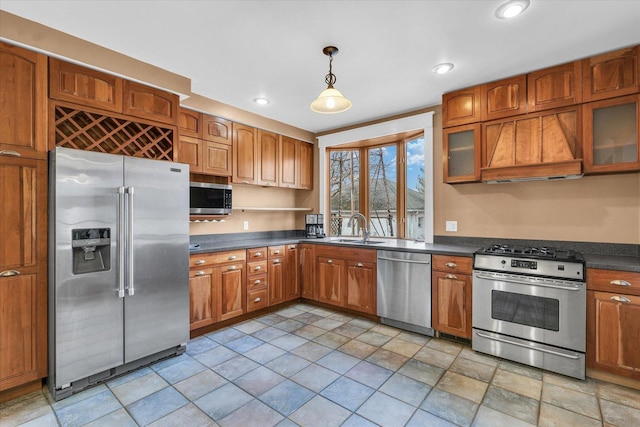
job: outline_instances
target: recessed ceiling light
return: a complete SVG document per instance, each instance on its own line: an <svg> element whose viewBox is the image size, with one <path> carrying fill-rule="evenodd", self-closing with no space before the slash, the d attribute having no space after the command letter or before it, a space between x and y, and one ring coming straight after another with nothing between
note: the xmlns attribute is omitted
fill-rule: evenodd
<svg viewBox="0 0 640 427"><path fill-rule="evenodd" d="M254 98L253 101L255 103L262 106L266 105L270 103L270 100L266 99L267 98L257 97L259 98Z"/></svg>
<svg viewBox="0 0 640 427"><path fill-rule="evenodd" d="M437 74L444 74L450 71L455 67L452 63L443 63L436 65L431 71Z"/></svg>
<svg viewBox="0 0 640 427"><path fill-rule="evenodd" d="M500 19L507 19L512 18L519 15L523 12L528 8L530 4L530 0L510 0L500 6L496 9L495 16Z"/></svg>

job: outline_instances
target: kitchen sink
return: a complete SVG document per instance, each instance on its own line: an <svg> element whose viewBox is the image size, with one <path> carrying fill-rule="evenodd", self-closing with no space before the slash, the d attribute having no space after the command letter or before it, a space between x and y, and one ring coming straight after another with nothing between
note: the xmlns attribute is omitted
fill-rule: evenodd
<svg viewBox="0 0 640 427"><path fill-rule="evenodd" d="M338 239L335 241L342 243L366 244L378 244L385 243L382 241L377 241L371 240L365 241L362 239Z"/></svg>

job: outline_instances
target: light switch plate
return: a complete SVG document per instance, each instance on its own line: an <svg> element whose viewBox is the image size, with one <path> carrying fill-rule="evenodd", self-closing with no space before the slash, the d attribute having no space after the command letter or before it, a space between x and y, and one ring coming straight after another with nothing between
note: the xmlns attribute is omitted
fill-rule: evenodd
<svg viewBox="0 0 640 427"><path fill-rule="evenodd" d="M457 232L457 221L446 221L446 231L449 232Z"/></svg>
<svg viewBox="0 0 640 427"><path fill-rule="evenodd" d="M249 221L246 221L246 219L243 223L243 228L244 230L248 230L249 228Z"/></svg>

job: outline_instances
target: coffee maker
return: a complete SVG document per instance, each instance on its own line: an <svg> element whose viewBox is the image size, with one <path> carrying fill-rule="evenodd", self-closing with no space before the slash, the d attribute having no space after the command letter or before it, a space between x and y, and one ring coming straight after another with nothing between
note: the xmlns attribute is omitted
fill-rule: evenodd
<svg viewBox="0 0 640 427"><path fill-rule="evenodd" d="M326 237L324 231L324 214L306 214L306 238L322 238Z"/></svg>

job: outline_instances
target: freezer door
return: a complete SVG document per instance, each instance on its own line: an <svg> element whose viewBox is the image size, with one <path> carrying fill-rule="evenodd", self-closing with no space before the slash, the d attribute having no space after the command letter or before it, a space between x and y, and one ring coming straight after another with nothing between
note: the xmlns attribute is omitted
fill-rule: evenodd
<svg viewBox="0 0 640 427"><path fill-rule="evenodd" d="M50 258L50 339L52 376L56 387L84 378L122 364L123 360L123 299L118 296L118 247L117 238L119 232L118 215L118 189L123 183L122 157L98 153L61 148L56 148L51 154Z"/></svg>
<svg viewBox="0 0 640 427"><path fill-rule="evenodd" d="M187 342L189 338L189 280L188 276L189 238L189 167L184 164L127 157L125 161L125 186L128 192L127 211L132 220L127 223L129 248L127 255L127 287L125 299L125 363Z"/></svg>

